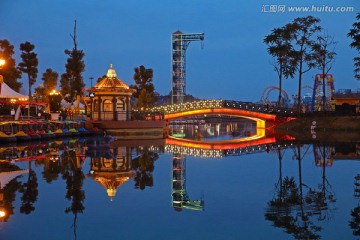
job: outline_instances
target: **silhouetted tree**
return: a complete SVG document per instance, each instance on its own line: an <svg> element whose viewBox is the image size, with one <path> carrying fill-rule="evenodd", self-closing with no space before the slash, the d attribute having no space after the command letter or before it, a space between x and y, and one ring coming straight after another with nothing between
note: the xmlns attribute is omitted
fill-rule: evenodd
<svg viewBox="0 0 360 240"><path fill-rule="evenodd" d="M58 73L49 68L43 73L42 78L43 82L43 86L39 86L39 87L35 89L35 95L38 99L42 99L47 102L49 101L49 94L54 90L56 90L56 88L58 80Z"/></svg>
<svg viewBox="0 0 360 240"><path fill-rule="evenodd" d="M59 161L54 161L48 160L50 161L46 161L44 166L44 170L42 173L43 178L47 183L51 183L52 181L57 180L59 175L61 171L61 169L59 165Z"/></svg>
<svg viewBox="0 0 360 240"><path fill-rule="evenodd" d="M357 22L353 23L352 27L348 33L347 36L351 38L352 40L351 44L350 42L350 47L355 49L359 52L357 53L360 54L360 13L358 13L356 17ZM358 80L360 80L360 57L355 57L353 58L354 62L354 77Z"/></svg>
<svg viewBox="0 0 360 240"><path fill-rule="evenodd" d="M0 70L0 75L2 75L5 83L11 88L16 91L19 92L22 86L22 83L17 81L20 77L21 79L21 71L19 71L16 67L16 62L13 56L15 52L14 51L14 46L10 44L8 40L0 40L0 58L2 58L6 61L5 66L3 66Z"/></svg>
<svg viewBox="0 0 360 240"><path fill-rule="evenodd" d="M318 35L317 40L313 46L314 55L316 64L316 65L320 71L321 69L322 75L323 92L322 101L322 110L324 111L330 108L332 107L330 106L326 106L326 102L325 79L326 74L328 74L331 69L335 59L336 52L334 51L336 46L337 42L334 41L334 38L327 33L324 33L323 36L319 36Z"/></svg>
<svg viewBox="0 0 360 240"><path fill-rule="evenodd" d="M146 146L144 149L140 150L138 149L140 156L132 160L132 164L131 165L134 172L135 189L136 188L138 188L142 190L146 187L152 187L153 185L153 178L152 173L154 170L154 163L158 158L158 154L150 151Z"/></svg>
<svg viewBox="0 0 360 240"><path fill-rule="evenodd" d="M349 225L350 227L353 231L353 235L356 236L360 236L360 206L358 206L351 210L351 216L352 218L350 222L349 220Z"/></svg>
<svg viewBox="0 0 360 240"><path fill-rule="evenodd" d="M130 89L131 87L137 91L133 94L134 97L138 99L137 106L140 109L146 109L157 101L157 97L155 93L155 89L153 83L152 84L153 78L153 70L151 69L147 69L143 66L141 65L140 67L136 67L134 70L135 72L133 78L135 82L135 85L130 85Z"/></svg>
<svg viewBox="0 0 360 240"><path fill-rule="evenodd" d="M21 188L20 192L24 193L23 194L21 198L22 203L20 208L20 212L25 214L29 214L35 210L34 204L37 200L38 194L38 184L37 177L35 171L34 171L30 169L27 182L23 184L22 188Z"/></svg>
<svg viewBox="0 0 360 240"><path fill-rule="evenodd" d="M353 235L356 236L360 236L360 206L358 202L358 205L354 208L351 211L351 217L352 217L348 224L353 231ZM360 198L360 188L359 190L360 185L359 180L360 182L360 174L358 174L353 178L355 178L354 185L354 197L358 199Z"/></svg>
<svg viewBox="0 0 360 240"><path fill-rule="evenodd" d="M270 55L274 57L274 64L273 62L274 69L277 73L279 81L279 87L278 106L282 106L282 82L283 76L286 78L290 77L293 78L295 71L295 66L290 64L294 59L294 54L293 47L291 44L291 35L288 28L281 27L283 28L276 28L272 30L271 34L267 35L264 39L264 43L268 45L267 51Z"/></svg>
<svg viewBox="0 0 360 240"><path fill-rule="evenodd" d="M39 85L39 86L35 88L34 93L34 100L42 102L47 102L47 97L45 91L47 90L41 85Z"/></svg>
<svg viewBox="0 0 360 240"><path fill-rule="evenodd" d="M83 189L83 185L85 177L84 173L81 169L81 166L78 166L76 157L76 152L72 150L65 150L61 156L62 172L62 177L66 182L66 188L67 190L65 198L71 201L71 205L65 209L65 213L73 213L74 215L73 225L75 238L76 238L76 234L77 220L78 213L82 213L85 208L83 204L85 197L85 192Z"/></svg>
<svg viewBox="0 0 360 240"><path fill-rule="evenodd" d="M292 54L294 54L294 60L291 61L291 65L296 68L298 75L298 89L297 104L297 108L298 114L301 110L301 100L302 78L303 74L307 72L311 69L315 67L315 62L313 50L313 46L315 43L313 39L313 35L322 30L318 24L321 20L312 16L308 16L306 17L300 17L293 20L293 22L286 24L284 28L291 34L292 43L294 50Z"/></svg>
<svg viewBox="0 0 360 240"><path fill-rule="evenodd" d="M65 65L66 69L66 73L62 74L60 82L61 89L61 93L68 102L73 102L78 94L79 95L82 96L83 94L82 90L85 86L82 74L85 70L85 64L83 59L85 54L82 50L78 50L77 46L76 25L76 20L75 22L74 31L74 35L70 35L73 41L74 45L73 49L71 51L66 48L65 53L68 57L67 62Z"/></svg>
<svg viewBox="0 0 360 240"><path fill-rule="evenodd" d="M29 92L29 101L31 101L31 88L36 81L38 70L38 63L37 54L34 52L35 46L29 42L25 42L20 44L20 49L22 52L21 54L22 62L19 63L18 67L20 71L26 74L27 74L28 78L29 89L28 94Z"/></svg>
<svg viewBox="0 0 360 240"><path fill-rule="evenodd" d="M281 163L282 155L279 150L280 169L279 184L276 185L276 193L274 198L268 202L268 206L265 213L265 219L273 222L273 226L284 229L286 233L293 235L295 239L320 239L321 237L318 233L323 229L316 225L314 221L322 221L330 219L328 212L336 209L330 205L336 201L333 194L328 190L329 186L325 176L325 171L323 168L323 174L322 183L318 189L313 189L304 184L302 178L301 161L308 150L310 145L306 148L304 153L301 146L297 144L294 149L294 158L298 160L299 176L299 184L297 184L293 177L286 177L282 179ZM305 186L307 191L303 191Z"/></svg>
<svg viewBox="0 0 360 240"><path fill-rule="evenodd" d="M279 188L282 190L277 192L277 197L272 200L268 202L268 207L265 214L265 219L273 222L273 226L285 229L285 232L294 236L295 239L320 239L320 235L316 234L322 229L316 226L310 219L313 213L312 214L311 208L305 208L302 199L300 187L296 183L293 177L284 177L286 178L282 181L283 185Z"/></svg>

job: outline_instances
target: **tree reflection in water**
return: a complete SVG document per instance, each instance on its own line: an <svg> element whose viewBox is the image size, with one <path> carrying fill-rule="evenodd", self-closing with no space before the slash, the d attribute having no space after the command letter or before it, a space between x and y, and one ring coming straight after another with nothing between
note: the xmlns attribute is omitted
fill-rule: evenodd
<svg viewBox="0 0 360 240"><path fill-rule="evenodd" d="M38 185L37 176L34 170L33 171L31 167L31 163L30 160L28 165L29 169L29 172L27 182L22 184L20 191L23 194L21 198L22 203L20 207L20 212L25 214L29 214L35 210L34 204L37 200L38 194Z"/></svg>
<svg viewBox="0 0 360 240"><path fill-rule="evenodd" d="M83 189L83 185L85 176L81 168L81 163L79 160L79 154L77 154L75 150L67 150L62 153L60 157L61 159L61 164L62 168L61 171L62 177L66 182L66 188L67 190L66 195L66 199L71 200L71 205L65 209L65 213L73 213L74 215L73 225L74 229L74 235L76 240L76 226L78 213L82 213L85 208L83 204L85 197L85 192Z"/></svg>
<svg viewBox="0 0 360 240"><path fill-rule="evenodd" d="M332 214L335 209L334 205L336 199L326 175L328 164L327 160L331 154L331 147L317 144L313 145L293 145L294 155L293 159L297 161L298 174L293 175L283 174L283 168L285 152L280 143L269 150L278 147L279 169L279 177L275 187L275 193L273 197L268 203L264 218L271 222L275 227L280 228L297 239L319 239L321 234L321 221L326 221L332 218ZM73 226L76 239L76 224L78 213L83 213L85 209L84 204L85 198L84 185L85 177L82 171L82 162L79 151L84 151L84 144L79 144L75 146L71 146L67 143L53 144L43 151L42 158L37 158L36 166L43 167L42 174L47 183L53 182L60 177L66 181L66 198L69 204L65 209L66 214L72 213L74 217ZM100 170L108 175L129 178L134 175L135 188L142 189L154 186L153 174L155 167L155 162L162 151L148 147L140 147L136 149L137 157L131 160L132 152L129 147L119 150L110 149L113 156L105 161L91 160L91 170L94 166L93 162L100 166L98 170L94 168L95 172ZM38 195L37 183L38 179L30 164L29 175L22 178L22 183L18 178L9 182L3 189L3 199L0 206L6 208L8 215L2 220L7 221L14 211L15 193L19 190L22 194L20 211L24 214L29 214L35 211L34 205ZM303 158L308 153L319 153L321 162L316 159L316 164L321 172L321 179L317 186L308 186L303 182L302 169ZM355 236L360 236L360 204L352 210L349 225ZM360 174L355 177L355 187L356 197L360 197ZM12 168L18 171L18 167L7 162L8 166L2 167L0 161L0 172ZM28 157L18 147L16 156ZM308 150L314 145L314 152ZM103 154L99 157L106 158ZM124 182L117 179L118 183ZM2 157L5 152L0 154Z"/></svg>
<svg viewBox="0 0 360 240"><path fill-rule="evenodd" d="M280 171L278 184L275 185L275 189L276 193L274 198L268 202L268 206L265 215L265 219L273 222L273 226L280 228L284 228L286 233L293 235L295 239L321 239L319 233L322 229L321 227L316 225L315 221L329 220L331 217L331 213L335 208L329 205L335 202L334 196L328 188L332 189L325 176L325 164L323 168L322 183L317 189L310 188L302 182L302 176L301 161L308 151L306 148L304 154L301 145L297 145L294 149L294 157L298 162L299 184L297 184L294 177L286 177L282 180L282 161L283 153L281 149L278 149L279 165ZM307 190L304 195L303 188L304 186Z"/></svg>
<svg viewBox="0 0 360 240"><path fill-rule="evenodd" d="M353 232L352 232L354 236L360 236L360 202L358 202L358 206L351 210L351 221L349 221L349 225ZM354 187L354 196L356 199L360 199L360 178L360 174L358 174L355 176Z"/></svg>
<svg viewBox="0 0 360 240"><path fill-rule="evenodd" d="M158 158L159 157L158 153L153 152L149 150L149 147L139 147L135 150L139 156L133 159L132 158L132 162L131 166L133 170L134 174L135 188L143 190L147 187L152 187L154 183L153 180L154 163Z"/></svg>

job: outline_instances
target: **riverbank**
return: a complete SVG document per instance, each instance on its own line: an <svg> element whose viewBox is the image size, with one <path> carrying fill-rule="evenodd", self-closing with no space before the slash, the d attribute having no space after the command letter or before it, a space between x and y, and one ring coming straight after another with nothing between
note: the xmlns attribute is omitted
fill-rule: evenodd
<svg viewBox="0 0 360 240"><path fill-rule="evenodd" d="M317 140L327 142L331 141L334 142L358 142L360 139L360 116L326 116L328 117L320 116L313 116L311 117L301 117L289 122L280 124L275 127L275 131L280 134L289 135L294 137L298 140L301 140L305 141L310 140Z"/></svg>

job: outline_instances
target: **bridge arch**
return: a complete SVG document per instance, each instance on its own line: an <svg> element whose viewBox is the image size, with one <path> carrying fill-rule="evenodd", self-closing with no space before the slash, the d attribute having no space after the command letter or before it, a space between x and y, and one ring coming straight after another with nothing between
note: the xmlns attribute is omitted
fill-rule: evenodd
<svg viewBox="0 0 360 240"><path fill-rule="evenodd" d="M222 115L239 117L249 119L255 121L257 125L257 128L266 128L266 122L274 122L276 119L276 114L273 114L274 110L268 106L263 104L259 104L248 102L243 102L223 100L202 100L200 101L190 102L157 107L153 108L152 111L159 112L163 112L165 120L170 120L187 117L199 115Z"/></svg>

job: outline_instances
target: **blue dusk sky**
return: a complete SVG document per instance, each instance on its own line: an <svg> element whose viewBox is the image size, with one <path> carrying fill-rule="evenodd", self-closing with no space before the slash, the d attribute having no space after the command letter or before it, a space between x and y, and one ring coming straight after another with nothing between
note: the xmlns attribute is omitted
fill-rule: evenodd
<svg viewBox="0 0 360 240"><path fill-rule="evenodd" d="M73 42L69 34L73 34L74 21L77 20L77 36L78 48L85 52L86 69L83 75L85 84L90 87L90 77L94 77L93 82L107 72L109 65L113 64L119 78L129 85L133 83L134 67L143 65L154 70L154 83L156 90L161 94L169 94L171 87L171 34L180 29L183 33L205 33L204 49L199 42L192 42L187 51L186 68L187 72L186 92L200 98L209 99L226 99L246 101L259 101L263 91L267 86L278 86L277 76L271 64L272 59L268 54L263 39L273 28L282 26L296 18L312 15L321 19L321 25L338 43L336 47L336 60L330 73L334 76L336 90L347 88L357 90L360 86L353 76L353 59L357 52L349 47L351 40L346 37L360 9L360 0L256 0L183 0L179 1L167 0L41 0L0 0L0 39L7 39L15 48L15 61L20 62L20 43L28 41L34 44L39 61L39 72L35 88L41 81L41 76L48 67L61 74L65 72L66 57L64 50L73 48ZM283 87L289 95L296 94L297 88L297 76L293 79L284 80ZM321 72L315 69L304 75L303 85L313 86L315 74ZM291 7L317 7L317 12L291 12ZM351 11L328 12L329 7L335 11L338 7L352 7ZM28 90L26 75L22 79L24 90ZM277 94L273 92L271 98L276 99Z"/></svg>

